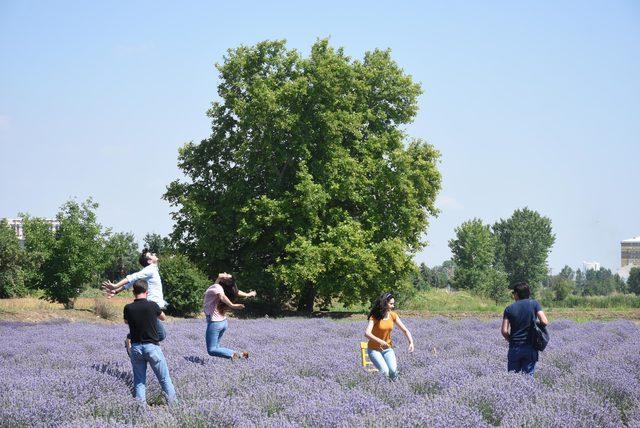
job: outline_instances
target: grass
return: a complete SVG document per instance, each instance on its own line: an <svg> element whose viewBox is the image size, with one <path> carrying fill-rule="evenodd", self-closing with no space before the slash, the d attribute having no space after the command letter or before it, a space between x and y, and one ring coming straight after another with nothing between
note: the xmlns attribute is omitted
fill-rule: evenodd
<svg viewBox="0 0 640 428"><path fill-rule="evenodd" d="M97 288L85 291L77 300L74 309L64 309L62 304L48 302L37 297L9 299L0 299L0 320L36 322L61 318L76 321L121 322L123 306L131 302L131 295L118 296L107 300ZM510 302L506 302L497 304L492 300L464 291L449 291L442 289L432 289L427 291L421 291L398 302L398 310L401 315L411 317L426 317L443 316L457 319L471 317L483 319L500 319L504 309ZM564 302L543 302L543 308L550 320L559 319L570 319L580 322L599 320L625 319L640 320L640 298L636 296L623 295L610 296L571 297ZM333 313L344 314L343 318L364 318L370 309L368 305L361 305L346 306L336 302L329 310Z"/></svg>
<svg viewBox="0 0 640 428"><path fill-rule="evenodd" d="M122 313L124 306L131 301L130 296L107 299L99 290L91 289L81 294L76 301L73 309L65 309L63 305L43 300L41 294L30 297L7 299L0 299L0 319L15 321L37 322L58 319L65 319L73 321L102 321L107 320L120 322L122 318Z"/></svg>
<svg viewBox="0 0 640 428"><path fill-rule="evenodd" d="M501 318L505 307L512 302L508 301L497 303L492 300L464 291L448 291L444 289L432 289L427 291L420 291L398 303L397 307L400 314L407 316L443 316L453 318L461 318L474 317L484 319L490 319ZM571 319L581 323L596 320L631 319L640 321L640 305L636 306L634 299L640 299L634 296L624 296L624 300L621 296L601 296L583 297L559 303L553 302L543 303L543 308L550 320L559 319ZM330 311L364 314L368 313L369 307L364 305L346 306L335 304Z"/></svg>

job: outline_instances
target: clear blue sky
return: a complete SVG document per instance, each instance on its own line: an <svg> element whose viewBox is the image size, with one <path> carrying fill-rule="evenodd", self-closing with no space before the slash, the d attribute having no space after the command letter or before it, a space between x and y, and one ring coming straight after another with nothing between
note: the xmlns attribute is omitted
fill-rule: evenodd
<svg viewBox="0 0 640 428"><path fill-rule="evenodd" d="M172 228L169 205L161 199L167 184L181 175L176 165L178 147L189 141L199 141L210 134L210 123L205 112L216 95L218 76L213 66L229 48L280 38L306 55L317 37L330 37L333 46L343 46L348 54L359 59L366 50L390 47L394 59L423 86L419 114L407 132L427 140L442 152L443 187L439 197L440 217L432 219L427 238L430 244L415 260L433 266L450 257L448 243L460 223L475 216L491 223L526 205L551 218L557 238L549 262L555 272L565 264L577 267L584 260L595 260L612 269L620 266L619 242L640 233L640 1L419 2L208 2L88 2L3 0L0 6L0 217L14 217L19 211L50 218L68 198L92 196L99 204L99 221L117 231L134 232L140 240L148 231L166 235Z"/></svg>

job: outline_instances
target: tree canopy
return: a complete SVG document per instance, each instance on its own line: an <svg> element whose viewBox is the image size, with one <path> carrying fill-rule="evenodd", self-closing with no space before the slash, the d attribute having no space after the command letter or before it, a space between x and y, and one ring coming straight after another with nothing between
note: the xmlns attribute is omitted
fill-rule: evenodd
<svg viewBox="0 0 640 428"><path fill-rule="evenodd" d="M547 275L547 257L555 240L555 236L552 231L552 224L550 219L541 215L537 212L526 208L516 210L507 220L502 219L494 224L493 231L498 240L497 253L497 260L504 268L508 276L509 284L514 284L521 281L526 281L533 291L540 285Z"/></svg>
<svg viewBox="0 0 640 428"><path fill-rule="evenodd" d="M103 238L101 234L101 226L96 221L95 209L99 206L90 199L81 203L71 200L63 205L56 217L61 227L56 231L54 245L50 255L43 265L44 273L43 277L45 295L49 300L64 304L66 308L72 308L76 298L85 288L90 281L97 278L104 265L102 258L103 252Z"/></svg>
<svg viewBox="0 0 640 428"><path fill-rule="evenodd" d="M17 237L14 231L3 218L0 222L0 298L15 297L20 297L26 294L26 290L22 266L24 258L24 254Z"/></svg>
<svg viewBox="0 0 640 428"><path fill-rule="evenodd" d="M280 302L291 297L299 298L299 309L312 310L314 301L338 299L345 303L368 301L382 290L394 287L413 267L411 255L423 247L422 237L430 216L436 215L435 199L440 187L439 154L432 146L419 139L409 139L401 127L415 119L420 86L393 61L388 50L367 51L362 60L351 60L342 49L333 49L325 39L315 42L307 59L285 46L285 41L269 41L229 50L222 64L217 66L220 73L219 101L214 102L208 114L212 120L212 135L198 144L188 143L179 151L179 166L187 179L169 184L165 197L177 210L172 214L176 224L171 239L210 275L222 270L235 272L241 280L255 286L263 297Z"/></svg>

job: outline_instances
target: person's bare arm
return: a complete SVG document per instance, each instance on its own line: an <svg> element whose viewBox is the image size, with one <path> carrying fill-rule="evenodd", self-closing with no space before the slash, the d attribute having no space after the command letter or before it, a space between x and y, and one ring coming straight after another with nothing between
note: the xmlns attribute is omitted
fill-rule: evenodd
<svg viewBox="0 0 640 428"><path fill-rule="evenodd" d="M538 318L541 325L543 326L547 326L549 323L547 318L543 311L538 311L536 315L537 315Z"/></svg>
<svg viewBox="0 0 640 428"><path fill-rule="evenodd" d="M383 350L389 347L387 343L383 340L372 334L372 330L374 325L374 320L370 319L368 323L367 327L365 331L365 337L378 343L379 343Z"/></svg>
<svg viewBox="0 0 640 428"><path fill-rule="evenodd" d="M164 312L162 310L161 312L158 316L158 319L162 321L165 321L167 318Z"/></svg>
<svg viewBox="0 0 640 428"><path fill-rule="evenodd" d="M256 291L252 290L251 291L247 293L240 290L238 290L238 296L245 298L255 297L257 295Z"/></svg>
<svg viewBox="0 0 640 428"><path fill-rule="evenodd" d="M510 326L509 322L507 318L503 318L501 329L502 336L506 339L505 340L509 341L510 335L510 331L509 333Z"/></svg>
<svg viewBox="0 0 640 428"><path fill-rule="evenodd" d="M240 304L232 303L225 294L220 294L220 298L222 302L226 304L229 308L239 310L243 309L246 307L242 304Z"/></svg>
<svg viewBox="0 0 640 428"><path fill-rule="evenodd" d="M398 316L395 321L395 322L403 333L404 333L407 338L409 342L409 352L413 352L414 350L414 344L412 336L410 332L407 327L403 324L399 316Z"/></svg>

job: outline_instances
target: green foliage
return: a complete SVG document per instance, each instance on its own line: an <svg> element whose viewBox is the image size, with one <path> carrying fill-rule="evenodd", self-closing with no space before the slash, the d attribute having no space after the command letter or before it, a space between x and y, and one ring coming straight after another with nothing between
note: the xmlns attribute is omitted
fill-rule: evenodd
<svg viewBox="0 0 640 428"><path fill-rule="evenodd" d="M581 286L581 294L585 296L606 295L616 292L626 292L626 285L622 279L617 274L613 274L610 270L602 267L598 270L589 269L585 273L585 279Z"/></svg>
<svg viewBox="0 0 640 428"><path fill-rule="evenodd" d="M161 261L159 267L163 285L165 298L170 304L165 311L169 314L176 316L190 316L202 310L204 292L205 292L209 284L207 277L184 255L174 255L164 257Z"/></svg>
<svg viewBox="0 0 640 428"><path fill-rule="evenodd" d="M65 308L73 308L76 298L86 287L89 282L97 279L103 265L101 258L102 254L103 242L101 234L101 227L96 220L95 210L99 206L89 198L81 204L73 200L66 202L56 216L61 225L55 235L55 242L50 256L43 265L44 273L43 277L45 295L48 300L64 304Z"/></svg>
<svg viewBox="0 0 640 428"><path fill-rule="evenodd" d="M627 286L629 291L637 295L640 295L640 268L632 267L630 271L629 277L627 281Z"/></svg>
<svg viewBox="0 0 640 428"><path fill-rule="evenodd" d="M139 253L138 246L132 233L108 233L105 235L106 241L102 258L105 267L101 276L111 281L118 281L128 274L134 272L140 268L138 261Z"/></svg>
<svg viewBox="0 0 640 428"><path fill-rule="evenodd" d="M500 269L492 268L489 273L486 284L480 291L481 294L491 299L497 303L503 303L508 302L510 298L508 277L507 273Z"/></svg>
<svg viewBox="0 0 640 428"><path fill-rule="evenodd" d="M221 99L207 112L212 120L212 135L198 144L188 143L179 152L179 165L187 180L171 182L164 197L178 210L172 215L177 222L171 236L177 247L211 275L221 271L235 272L242 282L251 283L265 300L278 307L291 298L297 299L299 309L312 310L315 301L351 303L367 302L383 290L396 288L413 269L412 255L424 246L421 240L430 216L438 214L434 202L440 187L439 154L433 147L420 140L409 140L401 128L416 116L420 88L392 59L389 51L366 52L363 60L352 60L340 49L333 49L325 39L313 44L309 58L302 58L298 52L286 48L284 41L269 41L230 50L219 68L221 82L217 90Z"/></svg>
<svg viewBox="0 0 640 428"><path fill-rule="evenodd" d="M452 258L456 266L455 274L453 279L455 287L459 289L467 289L474 290L478 292L488 287L489 282L495 259L495 242L488 225L484 225L480 219L474 219L465 222L455 230L456 234L456 238L449 241L449 246L453 254Z"/></svg>
<svg viewBox="0 0 640 428"><path fill-rule="evenodd" d="M612 308L640 308L640 296L615 293L607 296L581 296L571 295L562 301L548 301L543 300L541 304L561 308Z"/></svg>
<svg viewBox="0 0 640 428"><path fill-rule="evenodd" d="M0 298L19 297L26 295L27 290L25 286L24 277L24 273L21 267L24 258L24 254L17 237L14 231L5 220L0 220Z"/></svg>
<svg viewBox="0 0 640 428"><path fill-rule="evenodd" d="M561 276L561 277L555 279L551 284L551 288L554 294L554 301L561 301L565 300L568 296L572 294L575 288L575 283L571 280Z"/></svg>
<svg viewBox="0 0 640 428"><path fill-rule="evenodd" d="M428 291L418 292L397 308L401 310L424 311L449 314L459 312L463 313L468 312L486 312L501 313L504 309L504 305L495 303L495 301L466 290L460 291L447 291L443 289L432 289Z"/></svg>
<svg viewBox="0 0 640 428"><path fill-rule="evenodd" d="M423 268L429 269L423 263L417 271L410 274L409 278L414 289L421 291L425 291L431 288L431 286L427 279L426 275L423 272Z"/></svg>
<svg viewBox="0 0 640 428"><path fill-rule="evenodd" d="M427 267L424 263L421 263L419 270L422 276L429 286L429 287L442 288L446 288L452 285L455 269L455 263L451 260L446 260L440 265L435 266L432 268Z"/></svg>
<svg viewBox="0 0 640 428"><path fill-rule="evenodd" d="M551 220L528 208L515 210L510 218L496 222L493 227L493 231L497 238L497 262L504 267L511 285L521 281L526 281L534 292L547 275L547 258L555 239L552 229Z"/></svg>
<svg viewBox="0 0 640 428"><path fill-rule="evenodd" d="M150 250L150 252L155 253L159 256L161 255L165 255L172 252L172 246L170 238L166 237L163 237L158 234L150 233L151 234L146 234L143 240L144 244L144 247Z"/></svg>
<svg viewBox="0 0 640 428"><path fill-rule="evenodd" d="M23 266L25 273L25 282L27 287L32 290L45 288L44 277L44 265L50 258L55 245L55 236L50 224L47 220L43 218L31 217L27 214L21 214L23 226L25 258Z"/></svg>

